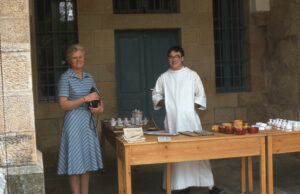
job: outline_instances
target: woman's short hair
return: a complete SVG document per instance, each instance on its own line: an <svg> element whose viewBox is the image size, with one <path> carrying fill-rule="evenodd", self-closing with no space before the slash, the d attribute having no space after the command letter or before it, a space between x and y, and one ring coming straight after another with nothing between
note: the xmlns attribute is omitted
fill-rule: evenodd
<svg viewBox="0 0 300 194"><path fill-rule="evenodd" d="M85 51L83 47L81 45L77 44L72 44L74 45L70 45L68 48L66 53L66 57L67 63L71 64L72 57L73 53L77 51L81 51L85 57Z"/></svg>

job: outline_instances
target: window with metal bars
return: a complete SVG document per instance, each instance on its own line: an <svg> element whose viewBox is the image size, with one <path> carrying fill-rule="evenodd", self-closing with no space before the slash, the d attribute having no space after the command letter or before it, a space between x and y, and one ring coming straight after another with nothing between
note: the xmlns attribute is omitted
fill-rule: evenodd
<svg viewBox="0 0 300 194"><path fill-rule="evenodd" d="M246 65L244 42L244 35L245 27L244 29L243 8L243 0L213 0L214 33L215 49L215 56L216 78L216 88L217 92L234 92L245 91L246 87Z"/></svg>
<svg viewBox="0 0 300 194"><path fill-rule="evenodd" d="M78 42L77 18L76 9L76 0L35 0L35 17L36 39L36 45L38 77L38 83L39 101L44 103L53 102L57 102L57 86L60 76L68 67L68 65L65 60L65 53L68 46Z"/></svg>
<svg viewBox="0 0 300 194"><path fill-rule="evenodd" d="M114 12L115 14L144 13L177 13L178 11L178 0L114 0L113 3L114 8Z"/></svg>

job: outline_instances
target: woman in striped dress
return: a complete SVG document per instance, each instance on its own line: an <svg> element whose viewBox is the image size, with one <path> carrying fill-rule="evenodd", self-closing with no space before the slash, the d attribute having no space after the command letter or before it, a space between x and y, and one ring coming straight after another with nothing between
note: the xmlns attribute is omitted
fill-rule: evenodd
<svg viewBox="0 0 300 194"><path fill-rule="evenodd" d="M66 111L65 114L59 153L58 166L58 174L68 174L70 186L73 194L87 194L89 185L89 171L94 171L103 168L102 159L97 131L93 115L98 114L103 112L103 103L98 103L98 108L92 108L88 106L88 102L95 100L99 100L99 92L91 75L83 71L83 67L85 62L84 49L79 45L71 45L67 51L67 62L72 65L60 78L58 90L59 104L62 109ZM91 92L91 88L95 88L96 92Z"/></svg>

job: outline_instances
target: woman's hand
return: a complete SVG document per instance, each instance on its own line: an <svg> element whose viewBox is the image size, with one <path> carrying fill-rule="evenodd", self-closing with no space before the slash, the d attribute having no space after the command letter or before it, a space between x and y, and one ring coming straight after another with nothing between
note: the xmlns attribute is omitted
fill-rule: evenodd
<svg viewBox="0 0 300 194"><path fill-rule="evenodd" d="M98 107L97 108L89 107L90 110L92 114L99 114L104 112L104 105L102 99L99 104L98 102Z"/></svg>
<svg viewBox="0 0 300 194"><path fill-rule="evenodd" d="M94 100L99 100L100 98L98 93L97 92L93 92L83 97L85 102L90 102Z"/></svg>

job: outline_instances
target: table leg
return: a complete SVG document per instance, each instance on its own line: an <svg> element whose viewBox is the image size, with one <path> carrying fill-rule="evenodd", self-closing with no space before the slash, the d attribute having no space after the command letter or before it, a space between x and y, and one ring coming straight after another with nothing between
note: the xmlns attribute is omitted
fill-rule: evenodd
<svg viewBox="0 0 300 194"><path fill-rule="evenodd" d="M266 194L266 158L265 154L266 150L264 149L266 149L265 142L265 137L264 137L262 138L261 139L261 147L260 164L260 194Z"/></svg>
<svg viewBox="0 0 300 194"><path fill-rule="evenodd" d="M246 159L247 158L243 157L241 159L241 193L245 193L246 191Z"/></svg>
<svg viewBox="0 0 300 194"><path fill-rule="evenodd" d="M249 192L253 192L253 177L252 162L252 157L248 157L248 190Z"/></svg>
<svg viewBox="0 0 300 194"><path fill-rule="evenodd" d="M166 166L166 194L171 194L171 163L167 163Z"/></svg>
<svg viewBox="0 0 300 194"><path fill-rule="evenodd" d="M124 165L125 169L125 181L126 179L125 184L126 184L125 187L126 187L125 190L126 190L125 194L132 194L132 187L131 180L132 182L131 177L131 167L125 160L125 167Z"/></svg>
<svg viewBox="0 0 300 194"><path fill-rule="evenodd" d="M272 144L272 138L271 136L267 136L267 173L268 189L268 194L273 194L273 164Z"/></svg>
<svg viewBox="0 0 300 194"><path fill-rule="evenodd" d="M118 186L119 194L123 194L125 193L124 186L124 166L121 159L118 157L117 158L118 175Z"/></svg>

